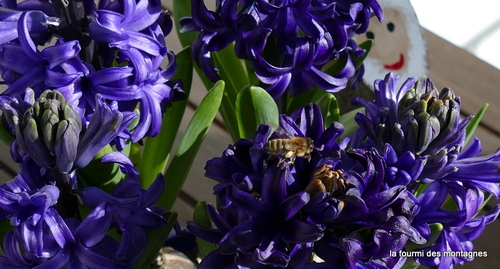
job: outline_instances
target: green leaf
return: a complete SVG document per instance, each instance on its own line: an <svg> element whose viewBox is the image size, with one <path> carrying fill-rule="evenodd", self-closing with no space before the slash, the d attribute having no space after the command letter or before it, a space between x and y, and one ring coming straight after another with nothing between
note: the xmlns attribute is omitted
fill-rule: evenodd
<svg viewBox="0 0 500 269"><path fill-rule="evenodd" d="M321 109L324 121L324 124L327 128L331 123L335 121L339 122L340 120L340 112L337 100L333 94L329 93L328 93L322 101L321 105Z"/></svg>
<svg viewBox="0 0 500 269"><path fill-rule="evenodd" d="M473 218L474 218L479 214L489 201L492 197L492 193L484 191L483 190L484 195L484 199L483 202L478 209Z"/></svg>
<svg viewBox="0 0 500 269"><path fill-rule="evenodd" d="M342 57L335 60L329 62L322 67L322 70L326 73L332 75L334 75L338 73L345 68L346 64L348 60L348 57ZM366 41L359 45L359 47L365 50L365 52L362 56L358 57L354 56L353 52L352 51L350 52L351 60L352 60L354 64L356 69L358 69L362 64L364 60L365 60L374 44L372 40L366 40Z"/></svg>
<svg viewBox="0 0 500 269"><path fill-rule="evenodd" d="M296 110L305 106L311 103L318 103L325 95L326 97L327 92L323 90L316 87L311 91L305 92L297 95L289 99L287 103L286 114L290 115L292 113Z"/></svg>
<svg viewBox="0 0 500 269"><path fill-rule="evenodd" d="M340 116L340 118L339 122L344 126L345 130L340 139L342 139L354 133L359 127L355 120L354 119L355 115L359 112L363 112L363 108L360 108L353 110L346 113Z"/></svg>
<svg viewBox="0 0 500 269"><path fill-rule="evenodd" d="M115 163L105 163L101 162L101 158L106 154L114 152L113 148L109 144L101 149L96 155L93 159L86 167L75 170L78 176L78 180L86 187L92 186L100 188L109 193L111 193L114 188L124 177L119 168L119 165Z"/></svg>
<svg viewBox="0 0 500 269"><path fill-rule="evenodd" d="M225 82L219 80L203 99L188 125L180 144L167 169L165 175L165 192L156 203L158 205L168 209L172 208L188 174L195 157L218 111L224 91Z"/></svg>
<svg viewBox="0 0 500 269"><path fill-rule="evenodd" d="M407 258L405 262L401 268L402 269L416 269L423 265L415 261L415 259L411 258ZM398 255L400 254L395 254Z"/></svg>
<svg viewBox="0 0 500 269"><path fill-rule="evenodd" d="M260 81L256 75L254 71L254 69L250 61L244 61L247 72L249 79L249 84L253 85L257 85L261 82Z"/></svg>
<svg viewBox="0 0 500 269"><path fill-rule="evenodd" d="M0 222L0 240L3 240L0 242L4 242L4 238L7 232L8 232L14 229L14 226L10 225L10 220L8 219L5 220ZM3 251L4 251L5 254L4 244L1 245Z"/></svg>
<svg viewBox="0 0 500 269"><path fill-rule="evenodd" d="M278 125L278 119L279 117L278 108L273 98L263 88L255 86L250 86L244 88L238 95L236 101L236 113L239 129L240 136L243 138L252 139L255 133L261 124L265 124L272 123Z"/></svg>
<svg viewBox="0 0 500 269"><path fill-rule="evenodd" d="M140 261L134 265L134 268L145 268L143 269L149 268L150 263L156 258L161 248L164 244L174 225L176 221L177 217L177 212L165 212L161 214L167 221L167 225L159 229L150 232L149 235L148 245L144 254Z"/></svg>
<svg viewBox="0 0 500 269"><path fill-rule="evenodd" d="M14 137L5 129L4 125L0 123L0 140L4 142L7 145L11 145L14 140Z"/></svg>
<svg viewBox="0 0 500 269"><path fill-rule="evenodd" d="M234 51L234 45L230 44L225 48L220 51L212 53L212 56L214 59L216 67L219 69L219 74L226 83L226 92L230 99L234 102L239 91L241 89L249 85L249 81L247 72L245 67L244 60L238 59Z"/></svg>
<svg viewBox="0 0 500 269"><path fill-rule="evenodd" d="M177 64L178 68L176 74L171 80L182 80L183 84L183 89L186 94L186 99L174 102L172 106L167 109L163 117L161 130L158 136L147 139L144 148L142 158L139 164L139 172L141 176L142 187L147 188L156 178L158 174L164 171L170 155L172 148L175 139L186 108L191 88L193 71L193 61L192 63L189 47L177 54Z"/></svg>
<svg viewBox="0 0 500 269"><path fill-rule="evenodd" d="M236 100L231 100L228 96L227 94L224 94L221 104L220 109L220 113L222 117L226 127L233 141L235 141L240 138L238 123L236 116L236 112L234 106L234 104Z"/></svg>
<svg viewBox="0 0 500 269"><path fill-rule="evenodd" d="M193 221L197 224L201 226L211 228L211 220L209 215L207 211L207 203L205 202L198 202L196 206L195 207L193 215ZM201 258L203 258L211 252L217 248L217 245L213 243L209 242L197 237L196 239L200 254Z"/></svg>
<svg viewBox="0 0 500 269"><path fill-rule="evenodd" d="M343 69L345 68L348 58L349 57L345 56L331 61L327 63L322 67L322 71L330 75L334 75L338 73Z"/></svg>
<svg viewBox="0 0 500 269"><path fill-rule="evenodd" d="M416 269L422 266L418 263L412 258L407 258L404 265L400 268L403 269ZM397 255L399 255L398 253Z"/></svg>
<svg viewBox="0 0 500 269"><path fill-rule="evenodd" d="M358 46L365 50L365 53L361 56L360 57L352 56L352 59L355 64L355 68L358 69L362 64L368 55L374 44L373 40L369 39L362 43Z"/></svg>
<svg viewBox="0 0 500 269"><path fill-rule="evenodd" d="M192 46L198 35L198 33L196 32L180 33L181 27L179 22L181 18L186 17L191 17L191 0L173 0L173 14L175 25L180 42L183 47Z"/></svg>
<svg viewBox="0 0 500 269"><path fill-rule="evenodd" d="M430 223L429 226L431 233L431 239L426 242L426 243L422 245L418 245L410 241L409 240L405 246L406 251L412 251L422 249L430 246L433 245L443 229L443 225L440 223Z"/></svg>
<svg viewBox="0 0 500 269"><path fill-rule="evenodd" d="M141 150L142 146L138 143L128 143L130 144L128 154L127 154L134 165L134 166L138 167L142 157L141 154Z"/></svg>
<svg viewBox="0 0 500 269"><path fill-rule="evenodd" d="M487 102L476 114L472 120L469 123L466 128L466 136L465 145L468 143L473 136L479 124L487 109L489 105Z"/></svg>
<svg viewBox="0 0 500 269"><path fill-rule="evenodd" d="M249 78L244 63L244 61L236 57L234 50L234 45L232 44L220 51L212 53L212 57L216 67L218 68L220 77L226 82L226 86L221 108L221 114L229 133L234 141L241 137L239 133L238 123L234 105L236 101L239 91L249 85Z"/></svg>

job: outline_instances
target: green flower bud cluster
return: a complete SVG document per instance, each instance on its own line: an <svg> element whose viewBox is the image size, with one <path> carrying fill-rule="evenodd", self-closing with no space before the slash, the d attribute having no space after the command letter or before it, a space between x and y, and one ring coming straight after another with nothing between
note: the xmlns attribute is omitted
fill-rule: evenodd
<svg viewBox="0 0 500 269"><path fill-rule="evenodd" d="M32 92L26 94L25 103L9 104L3 105L3 111L9 124L13 127L17 142L20 148L33 158L37 164L43 167L58 168L60 171L65 173L70 171L77 156L77 150L82 124L80 117L66 100L62 94L56 91L46 90L35 102L34 95Z"/></svg>
<svg viewBox="0 0 500 269"><path fill-rule="evenodd" d="M423 77L417 81L412 89L408 90L403 98L399 101L398 110L398 116L401 127L406 136L407 141L412 141L413 151L419 155L431 155L437 153L448 143L456 141L461 135L461 131L456 130L460 123L460 99L450 88L445 88L439 92L429 78Z"/></svg>

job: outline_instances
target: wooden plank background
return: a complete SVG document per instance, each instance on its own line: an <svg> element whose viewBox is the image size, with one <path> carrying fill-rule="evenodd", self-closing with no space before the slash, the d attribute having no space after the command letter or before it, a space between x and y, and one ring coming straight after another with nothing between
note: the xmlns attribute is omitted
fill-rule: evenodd
<svg viewBox="0 0 500 269"><path fill-rule="evenodd" d="M451 87L462 99L462 111L464 116L476 113L485 102L491 104L477 132L482 142L485 154L493 152L500 146L500 126L498 118L500 114L500 106L495 105L500 102L500 92L497 87L500 83L500 71L484 62L467 52L457 47L428 31L424 31L427 40L429 60L429 75L438 88ZM215 124L210 129L190 172L181 194L173 209L179 213L179 221L182 225L191 218L194 205L197 201L208 201L214 203L215 199L212 194L213 181L204 177L204 170L205 162L214 157L219 157L227 146L232 143L228 134L219 126ZM475 250L488 252L488 258L478 258L462 267L474 269L500 268L500 249L497 245L500 241L500 219L488 226L482 236L474 242ZM196 108L206 92L199 79L195 78L190 99L191 106L186 110L175 148ZM0 142L0 164L3 168L0 172L0 182L4 182L13 178L18 169L17 165L11 160L8 147ZM179 52L181 48L176 36L172 34L167 37L167 45L173 52ZM170 0L163 0L164 6L168 9ZM216 119L220 122L220 116Z"/></svg>

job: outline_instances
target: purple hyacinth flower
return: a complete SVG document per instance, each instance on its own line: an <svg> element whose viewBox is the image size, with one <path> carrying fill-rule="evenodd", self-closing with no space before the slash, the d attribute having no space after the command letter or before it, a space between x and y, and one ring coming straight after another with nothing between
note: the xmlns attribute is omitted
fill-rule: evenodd
<svg viewBox="0 0 500 269"><path fill-rule="evenodd" d="M362 68L355 72L354 64L349 54L359 56L365 52L358 48L352 38L353 33L361 34L367 30L370 16L375 15L382 20L382 10L376 1L310 1L306 0L284 1L253 0L247 1L218 1L214 11L208 9L203 0L193 0L191 8L192 18L184 18L180 21L183 32L200 31L199 35L193 46L194 60L212 81L218 81L220 77L211 60L212 53L222 50L234 42L236 56L249 61L260 81L267 85L266 90L276 99L289 89L291 96L313 90L313 85L330 92L336 92L346 87L350 77L359 77ZM325 73L324 66L334 61L341 67L332 74Z"/></svg>
<svg viewBox="0 0 500 269"><path fill-rule="evenodd" d="M54 180L49 172L33 164L28 161L23 165L20 173L12 180L0 186L0 207L8 214L6 217L10 218L10 224L15 227L13 233L20 246L26 251L38 257L44 257L44 249L46 244L44 235L48 232L52 235L54 243L59 247L63 247L73 240L73 236L60 215L56 207L60 194L59 188L54 185Z"/></svg>
<svg viewBox="0 0 500 269"><path fill-rule="evenodd" d="M89 70L78 57L81 48L77 41L71 41L65 42L60 38L55 45L51 46L39 51L31 38L25 33L19 37L20 44L10 43L4 44L0 46L0 66L3 71L3 78L10 87L1 95L10 97L23 94L26 88L32 88L38 97L45 90L54 87L64 87L79 81ZM75 104L71 104L76 108Z"/></svg>
<svg viewBox="0 0 500 269"><path fill-rule="evenodd" d="M486 224L491 223L500 214L497 206L483 216L476 216L481 209L487 194L498 198L500 194L499 151L484 156L480 156L482 150L480 142L477 138L465 148L465 128L471 118L460 119L460 98L447 88L438 93L430 79L424 78L418 80L408 79L399 90L395 87L398 77L388 73L384 80L378 80L375 84L375 101L369 101L357 98L352 102L364 106L367 111L363 114L359 112L355 118L360 127L350 139L349 147L359 147L368 150L377 148L386 152L383 156L388 169L385 183L389 186L405 186L410 193L418 196L412 199L416 205L410 224L427 240L432 240L431 224L438 223L444 227L434 243L421 249L437 251L472 251L473 242L482 232ZM418 258L418 262L427 266L439 266L439 268L448 268L471 260L471 257L459 258L444 257L440 258ZM456 206L456 210L449 209L452 201Z"/></svg>
<svg viewBox="0 0 500 269"><path fill-rule="evenodd" d="M49 40L50 35L47 30L49 25L56 22L54 18L49 18L46 14L39 10L35 10L23 12L5 8L0 5L0 45L14 40L18 38L18 31L24 31L25 28L38 44L42 44Z"/></svg>
<svg viewBox="0 0 500 269"><path fill-rule="evenodd" d="M434 223L438 222L443 225L443 229L434 243L430 246L423 249L424 251L453 252L471 252L474 250L472 241L478 238L482 233L486 225L494 221L498 216L500 212L500 208L497 204L491 211L484 215L480 216L475 216L484 200L484 195L482 191L477 192L471 189L465 189L458 183L446 184L437 181L430 184L428 188L419 196L421 207L420 212L416 217L414 223L427 237L430 237L430 232L426 223ZM425 266L436 266L439 268L451 268L456 264L463 264L475 258L467 255L462 256L448 257L444 256L438 257L420 257L415 260ZM442 203L445 201L447 194L451 196L457 205L457 211L452 211L441 208Z"/></svg>
<svg viewBox="0 0 500 269"><path fill-rule="evenodd" d="M118 135L122 133L136 115L130 113L125 115L119 112L115 103L108 105L102 97L97 94L96 99L97 106L89 121L88 126L82 126L81 118L72 108L62 95L56 91L46 91L35 102L33 90L27 90L24 101L19 96L4 104L2 110L16 138L17 143L13 143L11 147L18 147L37 162L41 167L55 168L64 173L70 173L76 169L85 167L97 153L101 149L115 139Z"/></svg>
<svg viewBox="0 0 500 269"><path fill-rule="evenodd" d="M105 214L110 216L112 226L117 228L122 237L116 250L115 256L119 260L125 262L129 265L135 264L143 255L149 239L148 235L150 231L157 229L166 225L166 220L160 215L164 210L153 205L163 192L164 186L164 179L160 174L150 187L146 190L142 189L138 175L129 159L124 155L117 153L111 153L103 157L103 161L108 162L113 162L121 164L123 171L129 173L129 178L119 183L111 194L106 193L101 189L94 187L81 188L74 191L78 195L85 205L91 208L99 208L106 204L106 210Z"/></svg>
<svg viewBox="0 0 500 269"><path fill-rule="evenodd" d="M47 167L58 167L60 171L66 173L72 170L74 162L77 156L77 146L82 125L80 117L71 107L60 93L56 91L45 91L35 102L33 90L28 89L24 101L18 97L4 104L2 108L4 115L12 130L16 138L17 143L21 149L33 158L40 166Z"/></svg>
<svg viewBox="0 0 500 269"><path fill-rule="evenodd" d="M354 117L360 127L352 139L352 147L375 147L384 152L387 142L391 146L398 156L408 151L412 152L417 158L427 157L426 165L427 169L423 172L421 178L427 177L431 171L440 171L447 163L457 158L460 150L464 147L465 128L471 118L460 119L460 98L453 93L450 89L446 88L439 93L429 78L423 78L417 81L411 77L404 82L400 89L395 88L399 77L389 72L383 80L377 80L374 84L376 98L373 102L357 98L352 99L353 104L362 106L366 108L365 114L359 113Z"/></svg>
<svg viewBox="0 0 500 269"><path fill-rule="evenodd" d="M131 48L136 48L149 54L155 56L160 55L164 55L167 51L166 47L153 37L140 32L156 22L160 15L161 11L161 4L159 0L153 1L143 0L137 1L127 0L123 2L123 14L117 12L109 9L113 7L110 3L109 7L104 7L95 11L95 20L89 24L89 29L91 37L97 42L106 43L111 47L115 47L121 50L128 50Z"/></svg>
<svg viewBox="0 0 500 269"><path fill-rule="evenodd" d="M262 125L256 133L253 141L241 139L227 149L221 158L214 158L206 163L206 176L220 182L214 189L220 202L220 209L209 205L207 209L215 227L210 229L189 221L187 228L197 236L220 246L205 258L200 266L204 268L214 267L229 268L236 266L255 268L351 268L373 266L400 268L406 260L400 257L390 257L390 250L401 250L410 240L420 246L427 241L413 224L415 215L418 211L418 201L404 184L419 176L424 162L412 155L399 157L392 151L381 154L376 149L368 150L346 148L349 140L337 142L343 131L343 126L336 122L325 128L319 108L315 105L309 105L296 111L289 116L281 115L279 128L272 133L268 125ZM284 152L273 152L269 143L275 143L279 139L283 143L292 138L308 138L315 144L309 154L291 156ZM310 259L313 252L325 262L313 265ZM391 162L385 162L384 157L390 157Z"/></svg>
<svg viewBox="0 0 500 269"><path fill-rule="evenodd" d="M109 105L106 102L100 95L96 95L96 101L97 107L92 115L88 125L83 132L83 135L80 139L77 150L77 155L74 166L76 168L83 168L88 164L97 153L101 149L108 144L124 131L136 115L131 113L124 115L119 111L115 102Z"/></svg>
<svg viewBox="0 0 500 269"><path fill-rule="evenodd" d="M127 264L122 261L117 260L114 255L119 244L112 237L106 234L110 225L112 216L106 213L108 209L104 206L98 206L82 221L71 218L65 220L65 225L70 228L73 240L62 246L58 246L54 241L54 236L47 234L44 235L45 247L43 256L37 256L22 254L22 250L19 246L19 240L14 233L8 233L5 239L9 248L6 249L7 259L0 259L0 265L9 266L18 266L15 268L32 268L38 264L38 268L61 268L65 266L73 268L130 268Z"/></svg>
<svg viewBox="0 0 500 269"><path fill-rule="evenodd" d="M32 88L37 98L46 89L55 89L62 93L81 117L89 119L98 105L94 96L101 94L107 102L117 101L120 112L129 114L139 107L140 116L135 128L129 132L122 132L114 142L119 149L123 149L126 138L136 142L147 136L154 136L159 133L163 114L172 101L178 100L184 97L179 83L170 81L176 70L175 55L166 48L165 37L171 30L172 24L167 13L161 11L160 1L128 1L115 2L101 1L97 10L93 2L85 2L76 9L87 17L80 22L72 24L58 6L46 1L25 1L18 4L5 2L3 12L5 24L15 20L19 21L16 33L12 32L6 43L0 45L0 66L2 77L9 87L0 97L0 103L4 103L15 95L23 95L26 88ZM39 50L38 45L45 45L38 37L38 32L57 36L56 44ZM34 26L42 15L52 27L43 31ZM168 67L162 68L164 57L168 57ZM61 17L60 25L50 20L57 20L56 16ZM81 38L73 34L71 29L80 33ZM90 25L84 25L86 20L90 20Z"/></svg>

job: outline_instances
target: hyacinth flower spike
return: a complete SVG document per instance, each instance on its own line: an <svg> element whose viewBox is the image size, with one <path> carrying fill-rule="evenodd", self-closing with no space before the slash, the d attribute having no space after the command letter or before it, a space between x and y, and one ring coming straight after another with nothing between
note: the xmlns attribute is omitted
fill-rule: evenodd
<svg viewBox="0 0 500 269"><path fill-rule="evenodd" d="M337 92L347 86L348 79L355 75L355 67L348 53L363 54L352 39L354 33L360 34L366 31L370 18L375 15L382 20L382 10L376 1L343 3L345 2L318 1L314 3L310 1L222 1L218 2L214 11L208 9L203 0L193 0L191 7L192 18L181 18L182 32L199 31L198 39L192 44L195 60L209 78L214 82L221 78L212 60L214 52L220 51L234 42L234 53L238 58L248 60L260 81L266 85L266 89L275 99L281 96L289 89L292 96L313 90L313 85L330 92ZM330 60L345 64L334 74L327 74L323 68Z"/></svg>
<svg viewBox="0 0 500 269"><path fill-rule="evenodd" d="M85 167L101 148L108 144L121 132L126 128L135 115L128 115L124 118L123 114L109 106L100 96L96 96L96 101L99 105L92 117L88 126L82 126L81 118L72 108L62 95L56 91L47 91L34 102L34 92L28 89L25 100L19 97L3 105L4 114L15 135L18 147L32 157L40 166L53 168L57 167L61 172L66 173L70 172L77 168Z"/></svg>
<svg viewBox="0 0 500 269"><path fill-rule="evenodd" d="M0 18L0 22L8 24L15 21L17 31L12 31L11 38L0 41L0 66L2 77L9 87L0 97L0 105L17 95L23 95L26 88L30 87L34 90L37 98L46 89L55 89L62 93L81 117L88 118L98 106L95 97L100 94L108 102L117 101L120 112L124 114L132 113L139 104L141 111L139 121L134 130L126 135L122 134L115 142L122 149L126 139L132 138L134 143L146 136L155 136L159 133L163 112L174 101L184 97L179 83L170 81L176 69L175 56L165 45L165 36L170 32L172 24L168 15L161 11L160 1L145 1L100 2L97 10L94 2L85 2L81 5L74 6L70 3L69 11L58 0L54 3L33 1L26 1L19 4L5 3ZM40 50L37 46L45 44L48 39L40 40L38 32L57 37L56 44ZM74 22L67 12L76 12L76 17L83 16L82 21ZM168 67L161 68L164 57L168 57ZM42 24L46 28L35 27L38 23Z"/></svg>
<svg viewBox="0 0 500 269"><path fill-rule="evenodd" d="M336 143L344 128L337 122L325 128L319 108L313 104L296 111L289 116L280 116L280 128L270 135L269 126L262 125L256 133L253 141L239 140L225 152L222 158L215 158L206 163L207 176L222 183L213 188L221 202L218 210L209 205L207 210L216 228L206 228L189 221L188 229L196 235L210 242L219 244L219 248L211 252L201 264L205 268L216 265L226 269L235 266L245 266L253 268L307 268L317 266L351 268L381 264L403 265L404 260L389 257L389 250L403 247L409 240L421 245L427 241L411 223L418 207L416 198L402 186L385 184L386 174L393 169L386 167L382 154L373 151L346 149L347 142ZM272 159L265 146L269 140L280 139L283 132L299 137L308 137L314 140L314 148L310 159L301 157L291 158L285 162L279 162L280 157ZM413 163L394 160L391 164L403 174L419 176L420 161L404 157ZM311 264L308 258L313 252L326 262L320 264ZM299 232L289 235L298 227L307 233ZM365 235L364 230L373 231L373 237ZM234 180L244 178L251 184L239 184L246 181ZM382 258L374 259L375 254ZM252 171L264 171L259 174Z"/></svg>

